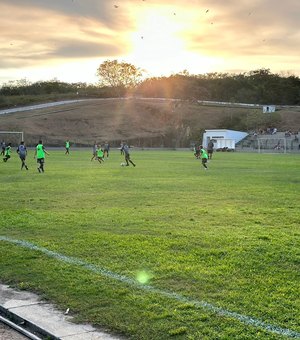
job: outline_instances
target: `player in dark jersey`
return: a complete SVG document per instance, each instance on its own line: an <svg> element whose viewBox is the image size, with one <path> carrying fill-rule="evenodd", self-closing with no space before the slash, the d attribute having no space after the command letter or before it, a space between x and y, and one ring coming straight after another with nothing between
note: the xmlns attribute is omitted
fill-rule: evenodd
<svg viewBox="0 0 300 340"><path fill-rule="evenodd" d="M28 167L25 162L26 160L27 153L27 149L24 143L24 141L21 141L21 142L17 149L17 153L19 154L20 159L22 163L21 168L21 170L25 167L26 170L28 170Z"/></svg>
<svg viewBox="0 0 300 340"><path fill-rule="evenodd" d="M123 145L121 151L123 150L125 156L126 166L130 166L129 165L130 162L135 168L136 164L130 159L129 147L130 148L126 143L124 144Z"/></svg>

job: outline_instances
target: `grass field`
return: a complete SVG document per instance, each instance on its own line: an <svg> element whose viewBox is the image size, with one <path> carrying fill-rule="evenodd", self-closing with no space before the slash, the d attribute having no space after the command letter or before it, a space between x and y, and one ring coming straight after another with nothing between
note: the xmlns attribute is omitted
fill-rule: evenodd
<svg viewBox="0 0 300 340"><path fill-rule="evenodd" d="M132 151L132 158L137 164L136 168L119 166L123 160L118 151L113 151L109 160L102 165L90 161L91 151L71 151L71 155L65 156L63 151L55 150L46 158L45 173L38 174L31 150L28 159L29 171L20 171L20 162L16 154L6 163L0 164L1 198L0 242L0 281L22 289L37 292L44 298L54 302L62 311L68 308L78 322L87 322L131 339L283 339L289 337L300 338L300 300L299 296L300 268L300 211L299 207L300 179L300 155L215 153L207 172L189 151Z"/></svg>

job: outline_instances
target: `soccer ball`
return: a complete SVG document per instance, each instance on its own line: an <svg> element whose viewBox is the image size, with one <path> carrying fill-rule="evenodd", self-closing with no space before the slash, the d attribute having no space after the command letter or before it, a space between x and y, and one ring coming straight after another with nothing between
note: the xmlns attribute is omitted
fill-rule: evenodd
<svg viewBox="0 0 300 340"><path fill-rule="evenodd" d="M122 163L120 164L123 168L126 164L122 162Z"/></svg>

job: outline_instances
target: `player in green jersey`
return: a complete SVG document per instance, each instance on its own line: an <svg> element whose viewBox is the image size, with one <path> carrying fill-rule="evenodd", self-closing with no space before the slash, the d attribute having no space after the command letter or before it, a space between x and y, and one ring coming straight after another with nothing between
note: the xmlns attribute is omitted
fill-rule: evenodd
<svg viewBox="0 0 300 340"><path fill-rule="evenodd" d="M35 151L34 158L36 158L39 165L39 167L37 168L40 173L43 172L44 172L45 154L49 155L49 154L45 149L43 145L42 140L40 140L37 146Z"/></svg>
<svg viewBox="0 0 300 340"><path fill-rule="evenodd" d="M201 144L200 149L200 156L202 163L202 164L204 167L206 171L208 169L207 165L208 159L208 155L206 151Z"/></svg>
<svg viewBox="0 0 300 340"><path fill-rule="evenodd" d="M7 162L7 160L11 158L11 143L8 143L8 144L5 149L4 154L4 156L3 161L6 162Z"/></svg>
<svg viewBox="0 0 300 340"><path fill-rule="evenodd" d="M96 159L100 162L98 163L104 162L104 153L101 147L98 147L96 153L97 157L96 155Z"/></svg>
<svg viewBox="0 0 300 340"><path fill-rule="evenodd" d="M66 151L65 154L69 154L70 147L70 143L68 139L65 143L65 147Z"/></svg>

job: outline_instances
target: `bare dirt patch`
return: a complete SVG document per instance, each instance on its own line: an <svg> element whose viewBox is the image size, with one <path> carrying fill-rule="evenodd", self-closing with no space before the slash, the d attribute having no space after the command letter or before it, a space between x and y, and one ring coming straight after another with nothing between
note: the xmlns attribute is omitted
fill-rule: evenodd
<svg viewBox="0 0 300 340"><path fill-rule="evenodd" d="M236 115L241 115L245 117L255 109L251 108L223 106L201 105L195 102L157 99L97 99L69 104L59 106L12 113L0 116L0 130L17 131L23 131L28 145L34 145L41 137L46 145L63 145L66 138L79 145L92 145L95 141L99 142L107 140L116 145L122 140L133 141L142 145L147 145L150 141L156 145L165 144L180 134L190 140L199 139L200 132L206 129L222 128L221 123L224 118ZM279 129L284 130L292 129L293 131L300 128L300 107L286 107L278 109L282 120Z"/></svg>

